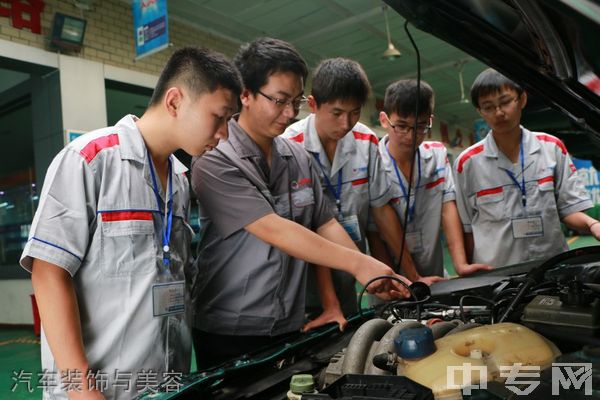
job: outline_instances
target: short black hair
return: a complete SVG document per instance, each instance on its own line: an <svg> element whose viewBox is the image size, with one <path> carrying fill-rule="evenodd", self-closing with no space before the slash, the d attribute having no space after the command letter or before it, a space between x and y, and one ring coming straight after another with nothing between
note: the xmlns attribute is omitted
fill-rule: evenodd
<svg viewBox="0 0 600 400"><path fill-rule="evenodd" d="M177 83L183 84L195 97L206 92L211 93L220 88L231 90L235 98L240 96L242 88L241 77L232 62L220 53L204 48L191 46L178 49L171 55L161 73L149 103L150 107L159 104L168 89Z"/></svg>
<svg viewBox="0 0 600 400"><path fill-rule="evenodd" d="M367 76L365 72L358 62L348 59L339 57L324 60L316 67L313 78L311 93L319 107L322 103L351 99L357 100L361 106L365 104L371 90L370 84Z"/></svg>
<svg viewBox="0 0 600 400"><path fill-rule="evenodd" d="M384 111L389 115L395 112L400 116L406 117L411 116L417 117L415 107L417 99L417 80L411 79L399 80L389 85L386 90L384 101ZM419 109L419 116L426 114L433 115L434 107L434 93L432 87L426 81L420 80L420 85L418 111Z"/></svg>
<svg viewBox="0 0 600 400"><path fill-rule="evenodd" d="M491 94L499 93L503 88L507 87L516 91L519 96L520 97L524 90L521 86L506 77L492 68L488 68L479 74L472 85L470 92L472 104L477 108L479 108L479 104L478 102L480 98Z"/></svg>
<svg viewBox="0 0 600 400"><path fill-rule="evenodd" d="M295 48L289 43L278 39L263 37L242 45L234 58L234 62L241 74L244 86L250 93L255 94L267 83L270 75L280 72L291 72L303 78L304 84L308 75L308 69L307 64Z"/></svg>

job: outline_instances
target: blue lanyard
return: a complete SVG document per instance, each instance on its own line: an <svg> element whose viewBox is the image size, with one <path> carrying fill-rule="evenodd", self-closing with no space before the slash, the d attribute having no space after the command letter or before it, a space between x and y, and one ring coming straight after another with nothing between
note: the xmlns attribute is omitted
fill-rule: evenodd
<svg viewBox="0 0 600 400"><path fill-rule="evenodd" d="M324 167L320 161L320 153L312 153L320 167L323 174L326 186L329 191L333 194L338 212L341 216L342 213L341 208L341 201L342 179L342 169L339 170L337 176L337 188L334 188L330 180L328 175L325 170Z"/></svg>
<svg viewBox="0 0 600 400"><path fill-rule="evenodd" d="M521 174L521 185L517 180L514 174L510 170L506 169L505 170L508 175L516 186L518 187L521 192L522 196L522 203L523 207L526 207L526 190L524 172L524 158L523 139L523 135L521 132L520 152Z"/></svg>
<svg viewBox="0 0 600 400"><path fill-rule="evenodd" d="M420 153L418 147L416 152L417 154L417 161L418 169L417 184L415 188L415 192L414 196L415 200L411 208L410 204L410 200L408 196L407 190L402 181L400 172L395 159L391 154L389 150L389 144L385 146L394 167L400 187L402 191L403 197L405 199L408 209L408 222L411 222L414 216L415 208L416 204L416 189L419 187L421 179L421 174Z"/></svg>
<svg viewBox="0 0 600 400"><path fill-rule="evenodd" d="M170 157L168 160L168 198L165 207L164 215L160 213L163 224L162 234L163 254L163 266L168 267L170 263L170 249L169 245L170 241L172 226L173 210L172 163ZM159 212L160 212L162 200L160 195L152 161L149 151L147 149L147 152L153 185L153 190L156 197ZM164 223L166 218L166 224Z"/></svg>

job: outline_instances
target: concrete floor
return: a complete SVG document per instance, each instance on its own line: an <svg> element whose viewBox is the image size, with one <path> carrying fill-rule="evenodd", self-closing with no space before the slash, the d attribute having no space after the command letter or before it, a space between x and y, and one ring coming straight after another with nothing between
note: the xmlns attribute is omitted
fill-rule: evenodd
<svg viewBox="0 0 600 400"><path fill-rule="evenodd" d="M36 388L38 384L38 374L40 370L40 359L39 340L30 329L0 329L0 399L7 399L24 400L41 398L41 390ZM568 239L570 248L575 248L598 245L598 242L589 236L577 236ZM455 275L447 250L444 258L447 271L451 276ZM195 360L192 360L192 368L195 369Z"/></svg>

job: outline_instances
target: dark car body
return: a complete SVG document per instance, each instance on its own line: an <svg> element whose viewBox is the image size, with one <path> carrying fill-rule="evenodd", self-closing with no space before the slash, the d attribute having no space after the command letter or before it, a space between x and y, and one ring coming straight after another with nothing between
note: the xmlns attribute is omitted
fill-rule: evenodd
<svg viewBox="0 0 600 400"><path fill-rule="evenodd" d="M576 157L590 160L600 170L600 71L600 2L590 0L567 1L551 0L384 0L387 4L418 28L429 33L466 52L517 82L538 99L528 106L522 122L531 129L545 131L556 135L565 141L568 149ZM549 107L560 112L552 112Z"/></svg>

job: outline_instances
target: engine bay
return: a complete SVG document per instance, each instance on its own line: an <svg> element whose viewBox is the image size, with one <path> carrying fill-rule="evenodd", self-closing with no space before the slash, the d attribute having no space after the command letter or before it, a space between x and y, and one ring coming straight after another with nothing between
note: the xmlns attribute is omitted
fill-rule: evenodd
<svg viewBox="0 0 600 400"><path fill-rule="evenodd" d="M560 398L600 398L600 299L600 245L568 251L548 260L524 263L465 278L452 279L429 286L418 283L411 285L412 298L378 305L350 318L348 328L343 333L335 326L326 326L314 332L292 335L281 343L187 377L182 390L177 395L164 398L245 399L283 399L290 388L290 379L297 374L307 375L313 383L302 399L491 399L507 399L522 395L535 399Z"/></svg>

